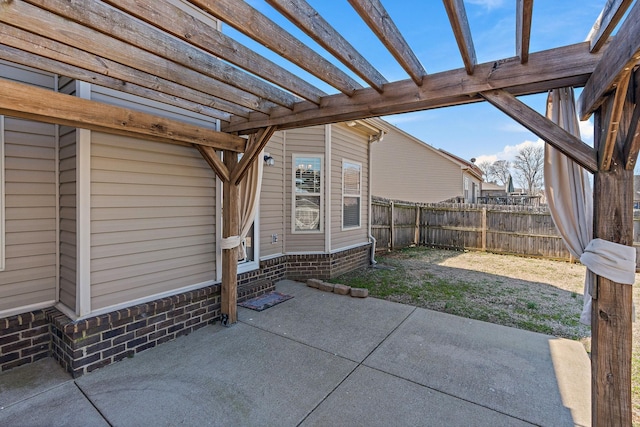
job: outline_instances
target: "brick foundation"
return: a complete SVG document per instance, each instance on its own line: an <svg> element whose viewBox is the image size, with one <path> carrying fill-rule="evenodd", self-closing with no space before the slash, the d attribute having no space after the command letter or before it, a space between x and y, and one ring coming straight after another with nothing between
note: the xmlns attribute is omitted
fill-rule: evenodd
<svg viewBox="0 0 640 427"><path fill-rule="evenodd" d="M55 308L51 308L0 319L0 367L3 371L50 356L54 357L68 372L77 377L135 354L196 330L220 319L220 285L217 284L74 322ZM285 255L260 262L260 269L238 275L238 302L243 301L274 289L274 282L284 279L305 280L309 278L329 279L351 270L368 265L370 245L332 254L302 255Z"/></svg>

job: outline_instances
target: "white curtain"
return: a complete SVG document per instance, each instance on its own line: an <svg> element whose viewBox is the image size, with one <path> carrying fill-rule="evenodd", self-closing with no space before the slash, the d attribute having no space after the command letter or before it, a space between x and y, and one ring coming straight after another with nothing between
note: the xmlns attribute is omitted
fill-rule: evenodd
<svg viewBox="0 0 640 427"><path fill-rule="evenodd" d="M237 236L232 236L222 239L221 244L222 249L232 249L241 245L242 253L240 259L246 259L246 238L255 218L259 204L261 190L263 169L263 153L261 152L249 167L248 172L240 183L240 234Z"/></svg>
<svg viewBox="0 0 640 427"><path fill-rule="evenodd" d="M599 239L593 239L593 195L587 172L581 167L550 145L546 143L544 172L545 190L552 218L570 253L588 267L584 290L584 305L580 320L584 324L591 325L592 290L595 282L595 273L619 283L633 284L635 279L635 248ZM549 95L547 102L547 117L576 137L580 138L579 126L576 113L573 88L554 89Z"/></svg>

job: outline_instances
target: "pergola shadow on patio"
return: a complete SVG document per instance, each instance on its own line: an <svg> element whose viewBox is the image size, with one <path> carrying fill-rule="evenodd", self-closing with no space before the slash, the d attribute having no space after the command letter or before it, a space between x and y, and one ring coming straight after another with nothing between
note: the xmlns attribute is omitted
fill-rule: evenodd
<svg viewBox="0 0 640 427"><path fill-rule="evenodd" d="M60 425L79 426L110 425L435 425L517 426L522 425L585 426L591 424L589 358L580 343L371 298L358 299L309 288L298 282L284 281L277 283L278 290L295 297L263 312L239 309L239 323L231 327L212 326L73 380L49 359L18 368L0 375L0 424L16 426Z"/></svg>

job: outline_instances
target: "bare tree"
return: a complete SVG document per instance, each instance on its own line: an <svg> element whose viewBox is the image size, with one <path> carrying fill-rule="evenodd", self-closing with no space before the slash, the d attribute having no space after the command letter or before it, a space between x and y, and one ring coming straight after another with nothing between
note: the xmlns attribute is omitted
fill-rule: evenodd
<svg viewBox="0 0 640 427"><path fill-rule="evenodd" d="M496 181L501 183L502 185L506 185L511 174L511 168L512 166L510 162L506 160L497 160L491 165L490 172L492 179Z"/></svg>
<svg viewBox="0 0 640 427"><path fill-rule="evenodd" d="M490 181L489 175L489 171L493 163L487 160L486 160L484 161L479 162L475 165L483 172L483 179L488 182Z"/></svg>
<svg viewBox="0 0 640 427"><path fill-rule="evenodd" d="M520 150L513 163L513 168L515 172L517 181L522 187L526 189L528 194L532 195L542 188L543 180L544 156L544 148L539 146L527 145Z"/></svg>

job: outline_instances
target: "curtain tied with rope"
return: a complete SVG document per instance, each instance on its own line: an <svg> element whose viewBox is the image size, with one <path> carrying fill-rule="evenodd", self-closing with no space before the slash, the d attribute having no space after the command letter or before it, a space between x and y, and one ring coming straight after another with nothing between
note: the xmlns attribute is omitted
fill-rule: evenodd
<svg viewBox="0 0 640 427"><path fill-rule="evenodd" d="M588 269L585 280L583 309L580 319L581 323L591 325L592 294L595 282L595 274L616 282L631 285L635 282L636 248L600 239L593 239L593 195L587 171L549 144L545 144L544 181L547 199L552 218L570 253L581 261ZM576 112L573 88L562 88L551 91L548 95L546 117L580 139L579 125Z"/></svg>

